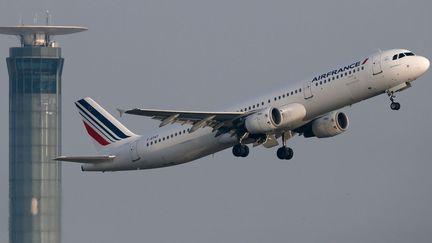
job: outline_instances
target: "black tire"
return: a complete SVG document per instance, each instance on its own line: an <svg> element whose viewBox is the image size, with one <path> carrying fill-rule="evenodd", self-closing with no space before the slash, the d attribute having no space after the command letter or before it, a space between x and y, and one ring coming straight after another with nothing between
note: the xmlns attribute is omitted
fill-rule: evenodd
<svg viewBox="0 0 432 243"><path fill-rule="evenodd" d="M401 106L400 103L396 103L396 110L399 110Z"/></svg>
<svg viewBox="0 0 432 243"><path fill-rule="evenodd" d="M236 144L238 145L233 146L232 151L233 155L236 157L240 157L242 153L242 148L240 144Z"/></svg>
<svg viewBox="0 0 432 243"><path fill-rule="evenodd" d="M282 160L284 160L286 157L286 150L285 148L287 147L280 147L279 149L278 147L277 153L277 157Z"/></svg>
<svg viewBox="0 0 432 243"><path fill-rule="evenodd" d="M287 160L291 160L292 159L294 154L293 149L288 147L286 153L286 158Z"/></svg>
<svg viewBox="0 0 432 243"><path fill-rule="evenodd" d="M294 153L292 149L288 147L280 147L277 151L277 157L282 160L289 160L293 158Z"/></svg>
<svg viewBox="0 0 432 243"><path fill-rule="evenodd" d="M399 110L401 106L400 103L396 102L392 102L390 106L391 109L394 110Z"/></svg>
<svg viewBox="0 0 432 243"><path fill-rule="evenodd" d="M249 149L248 146L244 145L242 146L241 147L241 157L247 157L249 153Z"/></svg>

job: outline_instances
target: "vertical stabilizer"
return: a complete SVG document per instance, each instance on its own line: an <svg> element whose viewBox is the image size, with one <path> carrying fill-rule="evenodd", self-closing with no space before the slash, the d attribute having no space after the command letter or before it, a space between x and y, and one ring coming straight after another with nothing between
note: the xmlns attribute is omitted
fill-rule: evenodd
<svg viewBox="0 0 432 243"><path fill-rule="evenodd" d="M128 129L109 113L90 97L86 97L88 98L81 99L75 102L75 104L82 118L85 128L87 132L93 140L98 148L104 148L110 145L137 135L132 132Z"/></svg>

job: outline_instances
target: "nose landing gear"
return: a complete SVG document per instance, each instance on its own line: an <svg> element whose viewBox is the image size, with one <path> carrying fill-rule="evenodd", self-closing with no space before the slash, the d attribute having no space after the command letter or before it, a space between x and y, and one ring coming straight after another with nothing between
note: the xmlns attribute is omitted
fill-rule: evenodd
<svg viewBox="0 0 432 243"><path fill-rule="evenodd" d="M401 106L400 103L394 101L395 95L394 96L394 92L391 91L387 91L387 93L390 98L391 104L390 103L390 108L393 110L399 110Z"/></svg>

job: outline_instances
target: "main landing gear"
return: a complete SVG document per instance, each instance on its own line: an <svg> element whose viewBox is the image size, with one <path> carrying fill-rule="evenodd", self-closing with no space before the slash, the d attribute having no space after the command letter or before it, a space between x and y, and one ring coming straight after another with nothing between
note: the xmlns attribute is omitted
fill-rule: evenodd
<svg viewBox="0 0 432 243"><path fill-rule="evenodd" d="M286 142L285 137L283 132L282 134L282 142L283 146L278 149L277 152L277 157L282 160L289 160L293 158L294 153L292 149L292 148L286 146Z"/></svg>
<svg viewBox="0 0 432 243"><path fill-rule="evenodd" d="M283 146L277 149L277 157L282 160L289 160L293 158L294 153L292 149L292 148L286 146L285 134L282 134L282 142ZM232 152L235 157L247 157L249 153L249 149L248 146L241 143L234 145L232 149Z"/></svg>
<svg viewBox="0 0 432 243"><path fill-rule="evenodd" d="M393 110L399 110L401 106L400 103L394 101L395 95L394 96L394 92L391 91L387 91L387 93L390 98L391 104L390 103L390 108Z"/></svg>
<svg viewBox="0 0 432 243"><path fill-rule="evenodd" d="M249 149L247 145L239 144L237 144L233 146L232 151L233 155L237 157L247 157L249 153Z"/></svg>

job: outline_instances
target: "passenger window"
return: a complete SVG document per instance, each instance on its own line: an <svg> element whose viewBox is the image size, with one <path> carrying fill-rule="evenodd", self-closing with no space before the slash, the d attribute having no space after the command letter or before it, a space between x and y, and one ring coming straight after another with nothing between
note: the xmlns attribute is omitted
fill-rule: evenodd
<svg viewBox="0 0 432 243"><path fill-rule="evenodd" d="M163 141L165 141L165 137L163 137Z"/></svg>
<svg viewBox="0 0 432 243"><path fill-rule="evenodd" d="M264 106L264 102L262 102L263 107Z"/></svg>
<svg viewBox="0 0 432 243"><path fill-rule="evenodd" d="M281 96L279 96L278 99L281 99Z"/></svg>
<svg viewBox="0 0 432 243"><path fill-rule="evenodd" d="M268 103L272 102L270 101L272 100L268 99Z"/></svg>
<svg viewBox="0 0 432 243"><path fill-rule="evenodd" d="M352 74L351 70L350 72L349 70L349 74Z"/></svg>
<svg viewBox="0 0 432 243"><path fill-rule="evenodd" d="M149 143L152 145L153 145L153 142Z"/></svg>
<svg viewBox="0 0 432 243"><path fill-rule="evenodd" d="M318 86L318 83L315 83L316 86Z"/></svg>
<svg viewBox="0 0 432 243"><path fill-rule="evenodd" d="M353 72L354 73L357 71L354 69Z"/></svg>
<svg viewBox="0 0 432 243"><path fill-rule="evenodd" d="M295 90L296 95L297 94L297 90Z"/></svg>
<svg viewBox="0 0 432 243"><path fill-rule="evenodd" d="M295 94L293 93L295 92L291 91L291 95Z"/></svg>
<svg viewBox="0 0 432 243"><path fill-rule="evenodd" d="M364 70L364 66L360 68L362 69L360 70Z"/></svg>
<svg viewBox="0 0 432 243"><path fill-rule="evenodd" d="M252 108L255 108L255 105L253 105Z"/></svg>
<svg viewBox="0 0 432 243"><path fill-rule="evenodd" d="M335 77L332 77L332 80L335 80Z"/></svg>
<svg viewBox="0 0 432 243"><path fill-rule="evenodd" d="M300 92L303 90L300 88L299 91Z"/></svg>
<svg viewBox="0 0 432 243"><path fill-rule="evenodd" d="M337 75L336 77L338 80L339 76L339 75Z"/></svg>

